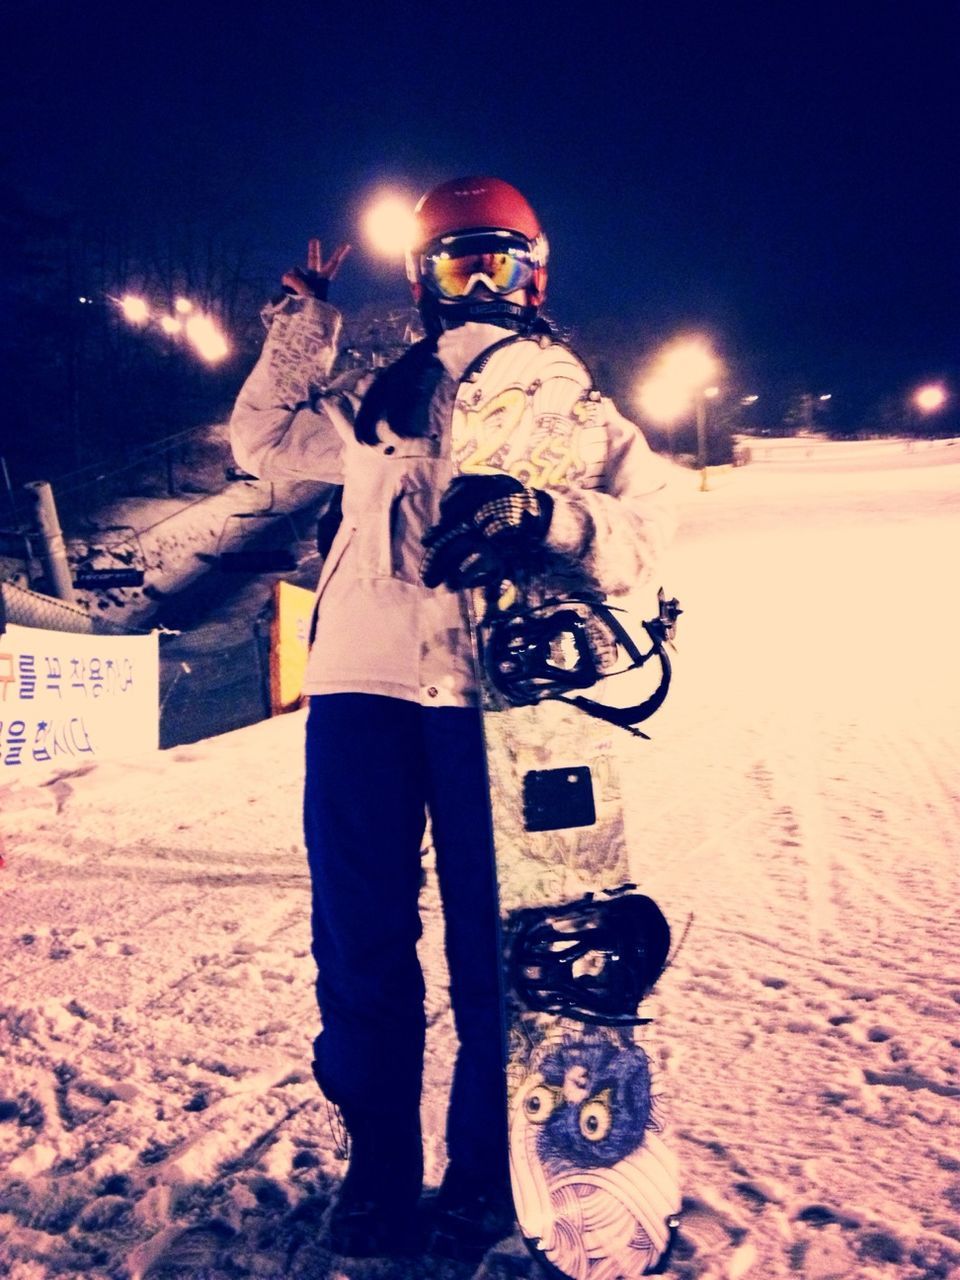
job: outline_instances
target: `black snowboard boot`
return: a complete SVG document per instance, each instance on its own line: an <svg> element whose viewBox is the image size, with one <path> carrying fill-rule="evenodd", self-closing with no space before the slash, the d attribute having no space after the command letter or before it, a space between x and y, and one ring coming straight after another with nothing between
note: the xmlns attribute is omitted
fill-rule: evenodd
<svg viewBox="0 0 960 1280"><path fill-rule="evenodd" d="M414 1255L422 1251L424 1240L417 1212L423 1169L421 1136L418 1122L398 1123L394 1117L344 1110L343 1117L350 1139L349 1168L328 1223L328 1246L334 1253L351 1257L402 1257Z"/></svg>
<svg viewBox="0 0 960 1280"><path fill-rule="evenodd" d="M492 1246L512 1233L515 1223L513 1202L507 1177L484 1177L449 1168L431 1206L430 1219L432 1252L464 1262L478 1262Z"/></svg>

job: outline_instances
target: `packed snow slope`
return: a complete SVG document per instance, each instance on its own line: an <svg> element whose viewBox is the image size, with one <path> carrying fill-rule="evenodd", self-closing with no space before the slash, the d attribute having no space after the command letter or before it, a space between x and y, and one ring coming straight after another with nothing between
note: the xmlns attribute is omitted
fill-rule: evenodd
<svg viewBox="0 0 960 1280"><path fill-rule="evenodd" d="M704 494L686 474L679 493L683 525L661 579L684 604L674 689L645 742L625 739L636 881L662 904L682 944L654 999L684 1177L685 1217L671 1273L682 1278L941 1280L960 1275L960 866L957 847L960 612L955 585L960 508L960 445L914 450L862 446L854 462L824 446L798 464L773 457L732 473ZM429 1258L409 1265L336 1259L323 1249L323 1220L345 1167L308 1065L314 1025L307 919L308 889L299 825L302 713L189 746L6 788L1 795L3 984L0 1000L0 1269L18 1280L66 1276L144 1280L235 1277L464 1277L470 1270ZM433 878L428 857L423 958L429 985L430 1042L425 1109L429 1182L443 1174L442 1110L453 1045ZM478 1275L533 1275L516 1240L491 1253Z"/></svg>

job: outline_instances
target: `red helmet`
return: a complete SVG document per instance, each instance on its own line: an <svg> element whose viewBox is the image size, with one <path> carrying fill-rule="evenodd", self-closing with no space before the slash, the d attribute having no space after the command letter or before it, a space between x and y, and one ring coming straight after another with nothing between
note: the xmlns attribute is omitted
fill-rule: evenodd
<svg viewBox="0 0 960 1280"><path fill-rule="evenodd" d="M526 244L527 256L534 270L526 286L529 305L539 308L546 294L548 244L536 214L524 196L510 184L498 178L478 176L454 179L441 184L423 196L415 208L417 237L406 256L407 273L416 303L420 303L423 296L423 255L443 238L454 237L450 244L451 250L459 236L484 232L507 232Z"/></svg>

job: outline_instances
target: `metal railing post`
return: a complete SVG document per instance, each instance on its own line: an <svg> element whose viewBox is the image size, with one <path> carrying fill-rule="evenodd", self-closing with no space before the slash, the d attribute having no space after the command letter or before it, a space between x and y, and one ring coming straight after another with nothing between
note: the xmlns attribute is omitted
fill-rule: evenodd
<svg viewBox="0 0 960 1280"><path fill-rule="evenodd" d="M47 481L27 482L24 487L34 504L34 520L40 539L40 550L50 591L53 596L73 604L76 600L72 577L67 559L65 545L51 486Z"/></svg>

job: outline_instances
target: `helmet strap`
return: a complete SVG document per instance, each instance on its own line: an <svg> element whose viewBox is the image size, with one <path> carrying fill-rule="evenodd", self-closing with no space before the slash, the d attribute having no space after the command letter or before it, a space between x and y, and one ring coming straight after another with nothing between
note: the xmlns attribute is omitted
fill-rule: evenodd
<svg viewBox="0 0 960 1280"><path fill-rule="evenodd" d="M421 314L427 333L437 337L441 332L459 327L469 322L488 323L524 334L530 331L537 319L538 307L510 302L505 299L466 300L452 303L441 303L426 290L420 301Z"/></svg>

